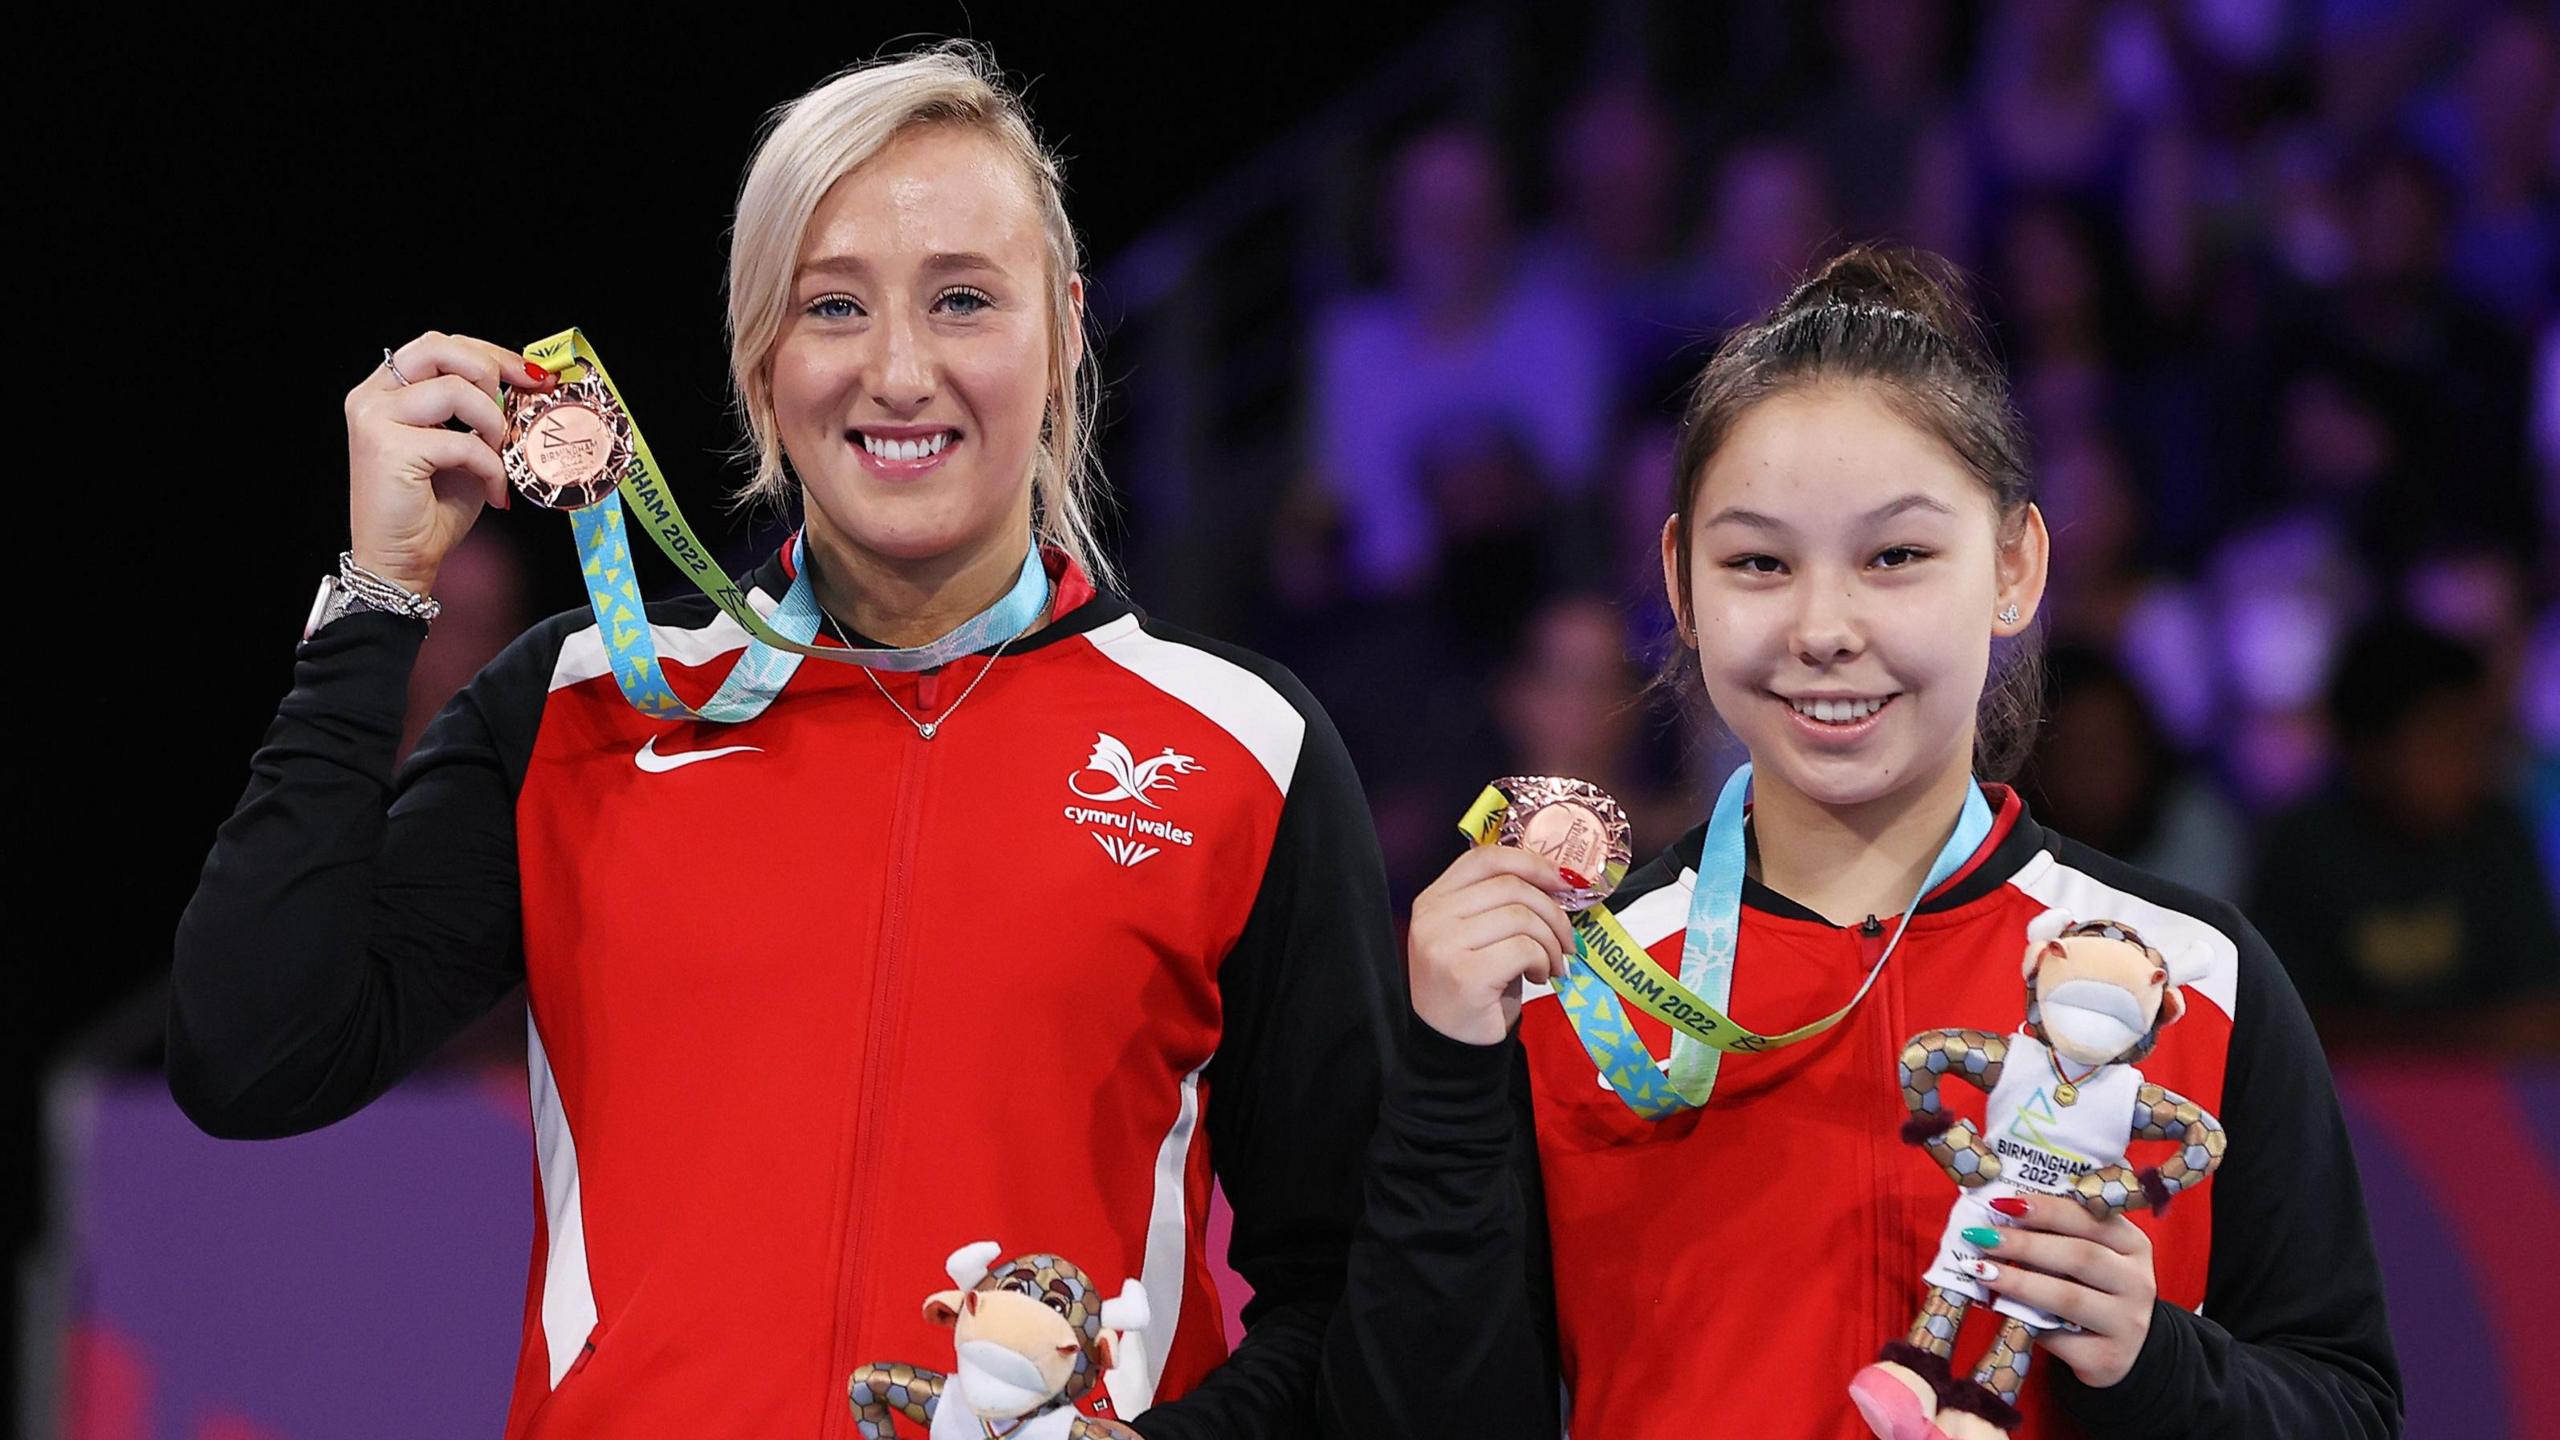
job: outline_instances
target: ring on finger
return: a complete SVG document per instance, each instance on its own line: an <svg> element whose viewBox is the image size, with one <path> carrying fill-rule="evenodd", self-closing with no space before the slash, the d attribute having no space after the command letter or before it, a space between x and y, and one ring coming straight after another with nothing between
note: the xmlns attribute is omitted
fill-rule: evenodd
<svg viewBox="0 0 2560 1440"><path fill-rule="evenodd" d="M384 347L382 354L382 365L401 386L405 387L411 383L396 364L393 351L390 347Z"/></svg>

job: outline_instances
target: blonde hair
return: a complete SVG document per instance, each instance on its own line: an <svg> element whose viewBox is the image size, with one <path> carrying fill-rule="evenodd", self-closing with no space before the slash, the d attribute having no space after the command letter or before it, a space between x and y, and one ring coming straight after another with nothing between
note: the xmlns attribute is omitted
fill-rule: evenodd
<svg viewBox="0 0 2560 1440"><path fill-rule="evenodd" d="M1018 95L1006 86L987 51L968 41L950 40L901 57L856 65L776 110L740 187L727 288L732 384L756 469L737 497L742 503L786 506L794 487L785 465L768 370L791 310L795 267L810 222L828 189L911 129L944 124L983 133L1020 164L1030 184L1049 252L1048 401L1032 476L1036 538L1065 552L1102 585L1117 580L1098 542L1092 516L1105 494L1091 435L1098 396L1097 366L1072 362L1081 344L1082 318L1068 288L1083 266L1079 243L1065 211L1060 163L1038 140Z"/></svg>

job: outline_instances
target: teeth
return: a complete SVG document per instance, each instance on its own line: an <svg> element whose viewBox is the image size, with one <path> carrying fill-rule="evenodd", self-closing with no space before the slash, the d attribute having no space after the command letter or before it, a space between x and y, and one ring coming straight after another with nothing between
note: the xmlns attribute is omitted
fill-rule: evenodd
<svg viewBox="0 0 2560 1440"><path fill-rule="evenodd" d="M943 430L923 439L911 440L886 439L863 433L861 439L867 451L877 457L898 461L914 461L940 454L951 438L951 432Z"/></svg>
<svg viewBox="0 0 2560 1440"><path fill-rule="evenodd" d="M1819 699L1790 701L1798 713L1823 723L1838 724L1854 723L1880 711L1890 697L1874 699L1848 700Z"/></svg>

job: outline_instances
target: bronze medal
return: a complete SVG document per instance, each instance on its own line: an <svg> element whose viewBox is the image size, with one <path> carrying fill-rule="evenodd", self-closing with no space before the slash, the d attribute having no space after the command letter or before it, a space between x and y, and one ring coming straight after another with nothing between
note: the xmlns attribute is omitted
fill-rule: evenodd
<svg viewBox="0 0 2560 1440"><path fill-rule="evenodd" d="M1498 835L1500 843L1526 849L1555 864L1575 890L1557 899L1570 914L1605 901L1631 862L1631 827L1622 809L1605 791L1587 782L1563 777L1515 776L1493 782L1511 800Z"/></svg>
<svg viewBox="0 0 2560 1440"><path fill-rule="evenodd" d="M544 392L509 389L507 409L510 435L503 456L507 476L520 495L544 508L574 510L598 503L620 484L633 459L632 428L627 414L600 378L590 375Z"/></svg>

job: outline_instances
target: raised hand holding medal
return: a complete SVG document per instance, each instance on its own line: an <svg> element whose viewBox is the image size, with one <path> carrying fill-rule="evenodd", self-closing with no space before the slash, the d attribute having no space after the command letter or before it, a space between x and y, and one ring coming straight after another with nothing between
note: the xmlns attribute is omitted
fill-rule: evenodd
<svg viewBox="0 0 2560 1440"><path fill-rule="evenodd" d="M469 531L483 506L506 507L509 491L502 455L509 432L500 406L508 393L539 394L552 388L551 377L515 351L471 337L429 331L398 347L385 349L382 361L348 392L343 405L348 431L351 552L355 565L421 597L431 592L444 559Z"/></svg>
<svg viewBox="0 0 2560 1440"><path fill-rule="evenodd" d="M1469 1044L1501 1042L1517 1021L1526 983L1552 984L1575 946L1567 906L1585 900L1595 878L1579 871L1568 877L1555 855L1589 864L1601 810L1587 806L1584 815L1558 814L1541 827L1537 838L1551 853L1534 853L1523 845L1520 823L1509 832L1510 844L1482 843L1468 850L1415 899L1406 938L1414 1013L1439 1033ZM1485 838L1490 841L1512 815L1507 805L1489 820ZM1536 817L1525 806L1516 819L1523 823ZM1624 874L1622 854L1615 874Z"/></svg>

